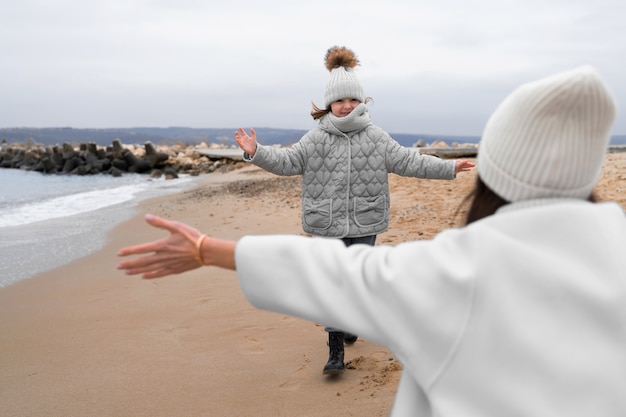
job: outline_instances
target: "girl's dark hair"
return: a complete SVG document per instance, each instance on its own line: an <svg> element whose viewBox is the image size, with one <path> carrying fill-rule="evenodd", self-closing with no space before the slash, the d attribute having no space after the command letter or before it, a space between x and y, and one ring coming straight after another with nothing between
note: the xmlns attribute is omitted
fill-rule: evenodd
<svg viewBox="0 0 626 417"><path fill-rule="evenodd" d="M315 121L319 119L325 115L330 112L330 106L324 109L320 109L313 101L312 104L312 108L311 115Z"/></svg>
<svg viewBox="0 0 626 417"><path fill-rule="evenodd" d="M510 203L498 195L482 181L478 175L477 177L475 188L464 200L464 203L470 200L470 205L466 219L466 225L493 214L501 207ZM592 193L587 200L591 202L596 202L598 201L594 193Z"/></svg>

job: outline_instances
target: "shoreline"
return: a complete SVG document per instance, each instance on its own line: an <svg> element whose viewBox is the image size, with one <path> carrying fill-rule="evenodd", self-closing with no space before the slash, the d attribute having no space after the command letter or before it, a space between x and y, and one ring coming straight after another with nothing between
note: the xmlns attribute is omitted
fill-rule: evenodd
<svg viewBox="0 0 626 417"><path fill-rule="evenodd" d="M65 217L46 220L19 226L6 227L2 229L2 236L13 243L2 248L3 254L0 264L0 291L23 280L33 279L38 275L52 270L98 251L105 245L112 225L129 219L136 215L136 207L119 207L115 205L89 213L86 217L84 213Z"/></svg>
<svg viewBox="0 0 626 417"><path fill-rule="evenodd" d="M241 294L235 273L208 267L161 280L141 280L116 270L118 248L164 237L164 231L147 227L142 216L148 212L185 222L213 235L234 240L246 234L303 233L300 226L300 177L277 177L251 165L197 179L194 189L140 201L137 214L111 229L102 248L93 253L0 290L0 376L2 415L132 417L211 416L252 415L260 417L340 415L388 416L402 368L387 349L362 339L345 349L349 369L339 378L327 378L320 372L329 354L322 325L253 308ZM451 181L422 180L390 176L392 221L389 230L379 236L378 244L395 244L406 240L431 238L444 228L460 226L464 209L454 215L475 181L475 171ZM626 210L626 153L609 154L597 192L601 199L615 200Z"/></svg>
<svg viewBox="0 0 626 417"><path fill-rule="evenodd" d="M156 181L148 179L141 191L132 191L132 197L123 201L102 207L56 217L52 217L24 224L0 227L2 238L0 242L0 290L22 280L31 278L40 273L48 271L72 261L88 255L102 248L112 227L130 218L139 212L139 203L157 196L174 194L187 190L196 186L192 179L186 177L181 179ZM106 189L102 190L95 188L79 192L71 197L97 192L109 202L116 201ZM130 183L119 186L113 190L129 187Z"/></svg>

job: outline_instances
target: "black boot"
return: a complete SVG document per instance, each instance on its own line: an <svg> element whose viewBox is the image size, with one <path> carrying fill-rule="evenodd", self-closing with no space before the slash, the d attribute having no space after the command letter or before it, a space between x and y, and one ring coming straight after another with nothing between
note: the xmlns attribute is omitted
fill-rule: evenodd
<svg viewBox="0 0 626 417"><path fill-rule="evenodd" d="M349 345L351 345L355 343L359 336L344 332L344 342Z"/></svg>
<svg viewBox="0 0 626 417"><path fill-rule="evenodd" d="M343 360L344 360L344 336L342 332L329 332L329 359L323 370L323 374L332 375L340 374L344 371L345 367Z"/></svg>

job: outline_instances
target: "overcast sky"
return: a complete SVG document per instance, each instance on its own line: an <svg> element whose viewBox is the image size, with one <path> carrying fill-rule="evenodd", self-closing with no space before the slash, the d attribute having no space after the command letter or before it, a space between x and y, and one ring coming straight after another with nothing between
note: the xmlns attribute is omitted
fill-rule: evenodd
<svg viewBox="0 0 626 417"><path fill-rule="evenodd" d="M375 99L370 108L373 122L391 133L480 135L487 118L504 97L521 83L585 64L595 65L613 92L619 107L626 107L626 3L622 0L412 0L401 1L337 0L284 1L266 0L0 0L0 127L65 127L86 128L139 127L263 127L309 129L315 124L310 116L311 101L323 106L323 88L329 76L323 61L327 49L334 45L346 46L356 52L361 64L356 71L367 95ZM626 134L626 117L620 108L613 134Z"/></svg>

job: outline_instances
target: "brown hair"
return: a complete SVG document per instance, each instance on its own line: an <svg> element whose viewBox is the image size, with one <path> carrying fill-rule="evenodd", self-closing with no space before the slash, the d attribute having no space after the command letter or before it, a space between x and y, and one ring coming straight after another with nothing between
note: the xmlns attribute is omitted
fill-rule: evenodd
<svg viewBox="0 0 626 417"><path fill-rule="evenodd" d="M464 202L470 201L470 205L466 219L466 225L493 214L501 207L509 203L507 200L505 200L499 196L481 180L479 176L477 176L475 187L473 191L469 195L465 197Z"/></svg>
<svg viewBox="0 0 626 417"><path fill-rule="evenodd" d="M478 175L474 190L468 195L464 199L461 205L469 201L470 205L466 219L466 225L493 214L501 207L509 203L510 202L502 198L486 185ZM591 193L587 200L591 202L597 202L598 200L594 193Z"/></svg>
<svg viewBox="0 0 626 417"><path fill-rule="evenodd" d="M330 106L324 109L320 109L313 101L312 103L312 109L311 113L310 113L314 120L317 120L324 116L330 112Z"/></svg>

